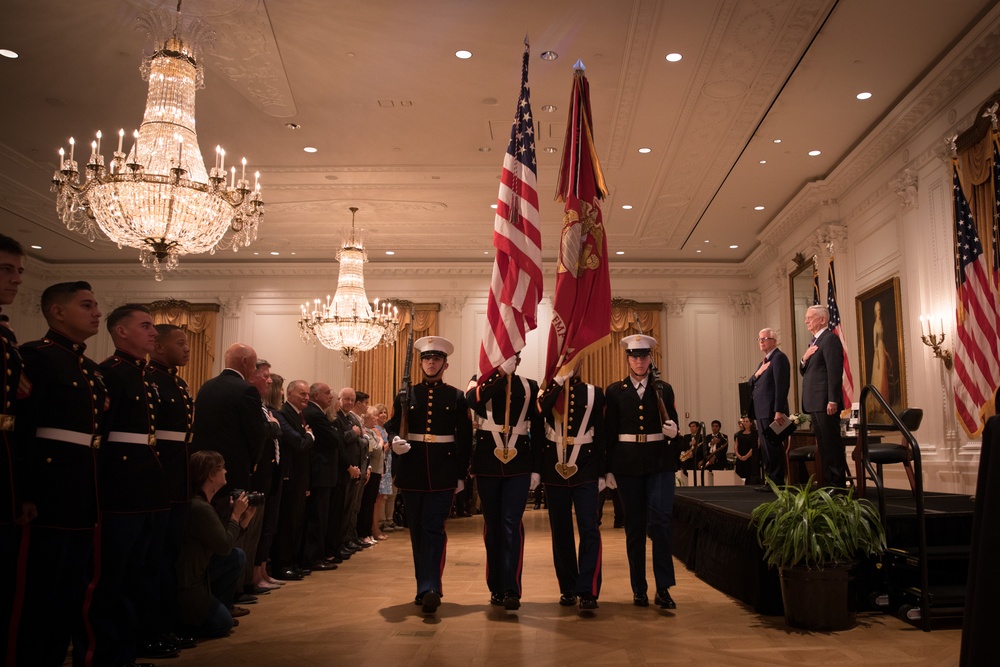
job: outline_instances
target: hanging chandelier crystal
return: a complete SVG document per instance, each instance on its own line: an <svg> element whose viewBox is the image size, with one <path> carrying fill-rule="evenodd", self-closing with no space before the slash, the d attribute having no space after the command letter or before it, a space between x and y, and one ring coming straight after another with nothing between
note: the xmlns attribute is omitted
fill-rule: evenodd
<svg viewBox="0 0 1000 667"><path fill-rule="evenodd" d="M327 348L341 351L348 363L353 363L355 352L370 350L380 343L391 346L399 331L398 309L386 302L381 303L376 299L373 307L368 301L364 285L363 265L367 260L366 251L355 233L355 217L358 207L349 207L352 214L351 236L338 253L337 258L340 264L337 290L333 298L327 295L325 303L318 298L301 306L302 316L298 323L303 341L318 341Z"/></svg>
<svg viewBox="0 0 1000 667"><path fill-rule="evenodd" d="M217 146L215 164L210 172L206 171L195 130L195 90L204 87L204 70L197 51L215 36L205 24L195 19L181 37L182 19L179 2L176 13L163 10L143 12L137 22L155 40L156 51L144 59L140 69L143 79L148 81L147 102L142 124L133 134L134 142L128 153L123 152L124 129L118 131L118 146L107 168L101 150L102 133L98 130L82 180L75 157L75 140L70 138L69 155L60 147L60 169L54 173L51 190L57 194L56 210L69 229L85 235L92 243L99 234L122 246L138 248L143 266L154 270L156 280L162 280L162 271L176 268L180 256L232 248L233 252L255 241L264 208L257 171L253 190L246 177L246 158L242 160L240 178L236 179L236 166L231 167L228 182L225 167L225 151Z"/></svg>

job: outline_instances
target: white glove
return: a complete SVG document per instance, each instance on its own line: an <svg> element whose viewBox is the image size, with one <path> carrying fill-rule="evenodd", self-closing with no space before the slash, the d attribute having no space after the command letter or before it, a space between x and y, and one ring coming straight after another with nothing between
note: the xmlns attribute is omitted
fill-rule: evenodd
<svg viewBox="0 0 1000 667"><path fill-rule="evenodd" d="M558 375L553 378L553 379L558 386L563 386L566 380L569 376Z"/></svg>
<svg viewBox="0 0 1000 667"><path fill-rule="evenodd" d="M539 473L531 473L530 478L529 491L534 491L540 485L541 481L541 477Z"/></svg>
<svg viewBox="0 0 1000 667"><path fill-rule="evenodd" d="M606 488L614 490L618 488L616 480L613 473L608 472L605 477L605 482Z"/></svg>
<svg viewBox="0 0 1000 667"><path fill-rule="evenodd" d="M505 373L509 375L514 372L517 365L517 356L512 356L501 364L499 368Z"/></svg>
<svg viewBox="0 0 1000 667"><path fill-rule="evenodd" d="M457 483L455 491L456 494L461 492L465 489L465 485L464 480L457 480Z"/></svg>
<svg viewBox="0 0 1000 667"><path fill-rule="evenodd" d="M391 447L394 453L398 455L402 455L410 451L411 447L410 443L402 439L398 436L395 436L391 444Z"/></svg>
<svg viewBox="0 0 1000 667"><path fill-rule="evenodd" d="M668 438L673 438L677 436L678 432L678 427L676 423L672 420L667 420L663 425L662 429L662 433Z"/></svg>

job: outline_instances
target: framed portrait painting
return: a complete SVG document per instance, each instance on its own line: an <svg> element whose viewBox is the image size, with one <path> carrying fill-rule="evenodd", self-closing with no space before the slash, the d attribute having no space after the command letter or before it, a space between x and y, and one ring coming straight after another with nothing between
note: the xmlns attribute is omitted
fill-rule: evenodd
<svg viewBox="0 0 1000 667"><path fill-rule="evenodd" d="M856 299L859 345L860 343L861 380L860 387L870 384L874 386L897 414L907 406L901 299L899 277L892 277L861 294ZM878 402L870 398L866 407L869 423L891 423Z"/></svg>

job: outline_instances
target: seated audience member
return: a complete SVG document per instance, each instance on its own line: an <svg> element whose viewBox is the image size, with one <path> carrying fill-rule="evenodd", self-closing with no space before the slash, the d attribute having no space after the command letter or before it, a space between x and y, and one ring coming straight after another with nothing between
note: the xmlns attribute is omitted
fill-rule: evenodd
<svg viewBox="0 0 1000 667"><path fill-rule="evenodd" d="M227 484L224 458L218 453L208 449L191 454L189 468L192 500L177 566L178 602L179 616L186 629L201 637L224 637L237 622L233 618L247 613L245 609L231 607L237 583L242 577L245 561L245 553L233 545L254 516L256 508L250 506L245 492L231 502L233 511L224 525L210 503L218 490Z"/></svg>

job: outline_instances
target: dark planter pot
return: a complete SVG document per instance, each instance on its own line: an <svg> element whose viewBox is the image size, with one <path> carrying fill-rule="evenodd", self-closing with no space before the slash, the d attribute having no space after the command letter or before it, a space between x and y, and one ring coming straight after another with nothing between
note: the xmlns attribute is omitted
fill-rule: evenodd
<svg viewBox="0 0 1000 667"><path fill-rule="evenodd" d="M780 582L786 623L791 626L814 631L834 631L851 629L856 623L857 598L852 570L854 565L839 565L817 570L810 570L803 567L780 567Z"/></svg>

